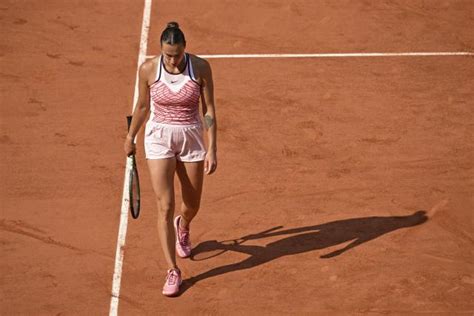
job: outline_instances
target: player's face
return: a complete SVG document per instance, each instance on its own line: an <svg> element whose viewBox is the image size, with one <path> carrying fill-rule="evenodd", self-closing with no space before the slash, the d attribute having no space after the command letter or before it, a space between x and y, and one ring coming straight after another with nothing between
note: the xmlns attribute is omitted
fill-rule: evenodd
<svg viewBox="0 0 474 316"><path fill-rule="evenodd" d="M164 61L165 65L166 65L170 68L178 68L181 63L183 62L184 56L184 52L185 48L184 45L180 44L176 44L172 45L164 43L163 43L161 48Z"/></svg>

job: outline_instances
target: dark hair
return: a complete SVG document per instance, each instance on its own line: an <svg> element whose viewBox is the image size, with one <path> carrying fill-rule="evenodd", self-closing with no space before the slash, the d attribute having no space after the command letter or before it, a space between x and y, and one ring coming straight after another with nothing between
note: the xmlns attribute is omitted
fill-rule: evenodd
<svg viewBox="0 0 474 316"><path fill-rule="evenodd" d="M184 34L179 27L179 24L176 22L169 22L166 27L163 31L161 35L160 43L162 44L165 43L171 45L177 44L181 44L185 47L186 43Z"/></svg>

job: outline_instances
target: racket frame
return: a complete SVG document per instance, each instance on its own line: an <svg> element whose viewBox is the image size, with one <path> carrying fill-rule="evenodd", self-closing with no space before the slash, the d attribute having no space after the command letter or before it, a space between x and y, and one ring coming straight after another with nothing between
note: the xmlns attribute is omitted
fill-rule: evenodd
<svg viewBox="0 0 474 316"><path fill-rule="evenodd" d="M132 218L137 219L140 213L140 193L139 176L136 161L135 155L131 155L127 157L130 159L129 180L129 207ZM138 196L134 197L133 193L133 187L134 181L133 181L136 176L136 190ZM128 131L130 128L131 123L132 119L132 116L127 116L127 121ZM134 199L135 198L136 204L136 208L135 206Z"/></svg>

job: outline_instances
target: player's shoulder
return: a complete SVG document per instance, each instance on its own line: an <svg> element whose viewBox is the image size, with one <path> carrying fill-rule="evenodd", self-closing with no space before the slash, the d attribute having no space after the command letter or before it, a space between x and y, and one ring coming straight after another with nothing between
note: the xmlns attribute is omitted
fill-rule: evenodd
<svg viewBox="0 0 474 316"><path fill-rule="evenodd" d="M193 64L193 67L198 67L203 70L206 69L210 69L210 63L205 59L199 56L192 54L188 54L190 57Z"/></svg>
<svg viewBox="0 0 474 316"><path fill-rule="evenodd" d="M140 73L144 74L148 74L152 72L156 67L159 62L159 56L154 56L156 57L147 58L140 66Z"/></svg>

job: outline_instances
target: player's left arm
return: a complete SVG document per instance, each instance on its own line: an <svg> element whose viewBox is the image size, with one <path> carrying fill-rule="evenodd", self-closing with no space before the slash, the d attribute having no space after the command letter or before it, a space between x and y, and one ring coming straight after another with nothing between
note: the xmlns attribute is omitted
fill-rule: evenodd
<svg viewBox="0 0 474 316"><path fill-rule="evenodd" d="M214 98L214 89L211 66L205 59L201 59L200 67L201 81L201 96L204 120L204 124L208 133L208 149L205 161L205 171L208 175L213 173L217 167L217 129L216 112Z"/></svg>

